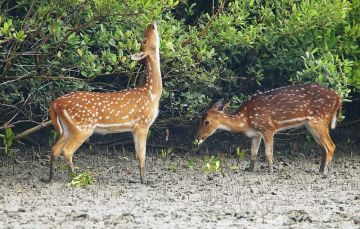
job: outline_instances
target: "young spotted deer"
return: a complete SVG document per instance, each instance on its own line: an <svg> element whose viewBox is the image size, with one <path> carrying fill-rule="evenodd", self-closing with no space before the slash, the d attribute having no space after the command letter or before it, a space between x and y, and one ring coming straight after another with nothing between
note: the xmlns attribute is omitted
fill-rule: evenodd
<svg viewBox="0 0 360 229"><path fill-rule="evenodd" d="M147 70L147 77L144 85L136 88L123 90L118 92L103 93L91 92L76 92L65 95L53 101L50 107L50 116L58 137L56 142L51 149L49 182L53 176L53 165L54 161L62 152L69 167L70 172L74 172L72 158L74 153L83 143L88 138L94 133L106 134L111 133L128 132L132 132L133 136L140 174L141 183L145 183L145 177L144 172L145 162L146 142L149 129L159 113L159 102L162 92L162 81L161 77L159 48L160 42L156 22L148 25L141 44L141 52L132 56L132 59L137 60L145 59Z"/></svg>
<svg viewBox="0 0 360 229"><path fill-rule="evenodd" d="M276 132L295 127L304 126L308 129L318 144L324 147L325 151L323 154L320 168L320 172L326 174L334 153L335 145L332 141L329 135L329 124L334 129L341 111L342 100L334 91L314 83L296 85L276 89L263 93L255 95L247 101L233 114L226 114L226 105L219 101L214 104L205 114L202 119L198 133L198 139L202 142L211 135L218 129L239 133L243 133L252 139L251 150L251 160L248 170L253 172L261 139L264 139L266 159L268 163L268 172L273 173L273 139Z"/></svg>

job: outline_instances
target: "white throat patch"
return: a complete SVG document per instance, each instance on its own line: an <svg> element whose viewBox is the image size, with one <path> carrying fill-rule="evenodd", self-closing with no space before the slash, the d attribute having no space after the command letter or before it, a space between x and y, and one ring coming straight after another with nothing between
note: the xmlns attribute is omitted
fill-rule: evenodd
<svg viewBox="0 0 360 229"><path fill-rule="evenodd" d="M228 127L224 125L220 124L221 125L218 125L217 129L226 130L226 131L230 131L232 130Z"/></svg>

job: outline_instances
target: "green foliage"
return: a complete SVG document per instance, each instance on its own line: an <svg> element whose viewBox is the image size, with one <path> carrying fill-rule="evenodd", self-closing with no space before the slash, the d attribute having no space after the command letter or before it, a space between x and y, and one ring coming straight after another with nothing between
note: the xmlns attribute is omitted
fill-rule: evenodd
<svg viewBox="0 0 360 229"><path fill-rule="evenodd" d="M205 156L203 160L204 165L203 166L201 170L203 172L211 173L220 172L221 170L221 166L222 164L220 159L216 156Z"/></svg>
<svg viewBox="0 0 360 229"><path fill-rule="evenodd" d="M82 172L84 173L77 174L73 174L72 177L71 181L68 182L68 186L71 187L71 186L75 186L79 188L83 188L93 183L95 180L93 176L93 175L88 172Z"/></svg>
<svg viewBox="0 0 360 229"><path fill-rule="evenodd" d="M93 85L89 80L100 76L113 82L116 75L121 83L115 88L126 88L130 81L134 81L134 76L138 70L135 62L130 60L129 55L138 52L144 29L149 22L156 19L161 23L161 15L170 8L177 5L179 1L134 1L120 2L112 0L100 1L56 1L52 0L38 1L19 0L9 5L9 11L2 11L0 18L0 107L0 125L11 119L14 122L18 120L41 121L47 118L49 102L53 99L71 91L84 90L103 90L102 86ZM75 81L69 77L79 78Z"/></svg>
<svg viewBox="0 0 360 229"><path fill-rule="evenodd" d="M146 0L134 0L126 1L104 0L77 1L73 0L59 1L52 0L36 1L20 0L10 4L8 11L3 11L0 16L0 125L10 120L14 123L20 120L35 121L39 122L47 118L49 102L62 94L78 90L109 90L103 85L113 84L116 90L135 86L138 82L138 74L144 74L144 67L131 60L129 56L138 51L145 27L150 21L157 20L161 39L161 67L164 83L164 90L160 107L162 119L171 118L192 119L197 118L203 109L212 101L223 98L235 105L239 104L249 95L257 91L289 84L314 81L332 88L346 99L351 89L360 91L360 1L333 0L307 1L274 0L268 1L240 0L226 1L225 6L222 1L210 1L216 3L212 12L197 11L198 4L190 5L184 0L168 0L164 1Z"/></svg>
<svg viewBox="0 0 360 229"><path fill-rule="evenodd" d="M297 82L302 82L306 81L319 83L334 89L341 97L346 98L350 92L348 85L349 78L347 77L352 70L352 62L348 60L341 60L338 55L333 55L329 52L319 57L319 59L315 58L313 53L309 53L307 52L305 57L303 57L304 61L305 67L301 72L297 72L297 74L293 77L292 81Z"/></svg>

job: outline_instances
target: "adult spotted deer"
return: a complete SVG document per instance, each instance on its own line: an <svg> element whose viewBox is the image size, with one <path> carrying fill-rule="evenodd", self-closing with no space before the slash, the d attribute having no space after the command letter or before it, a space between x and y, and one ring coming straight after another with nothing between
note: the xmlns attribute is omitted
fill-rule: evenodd
<svg viewBox="0 0 360 229"><path fill-rule="evenodd" d="M232 114L225 114L227 106L218 100L205 114L202 119L198 133L198 138L200 143L219 129L245 134L252 139L251 150L251 160L248 170L253 172L261 139L264 139L266 160L267 160L269 173L273 173L273 139L276 132L295 127L304 126L308 129L317 143L324 147L325 151L323 154L320 168L320 172L326 174L334 153L335 145L332 141L329 135L329 124L334 129L341 111L342 100L334 91L314 83L296 85L276 89L263 93L255 95L239 107L237 111Z"/></svg>
<svg viewBox="0 0 360 229"><path fill-rule="evenodd" d="M49 182L53 176L53 165L54 161L62 152L71 172L75 172L72 159L74 153L83 143L88 138L94 133L106 134L110 133L127 132L132 132L133 136L140 174L141 183L145 183L145 175L144 170L145 164L146 142L149 129L159 113L159 102L162 92L162 81L161 77L159 48L160 42L156 23L155 22L147 26L141 45L141 52L132 56L132 59L137 60L145 59L147 70L147 77L144 85L136 88L123 90L118 92L103 93L89 92L74 92L63 96L53 101L50 106L50 116L58 137L56 142L51 149Z"/></svg>

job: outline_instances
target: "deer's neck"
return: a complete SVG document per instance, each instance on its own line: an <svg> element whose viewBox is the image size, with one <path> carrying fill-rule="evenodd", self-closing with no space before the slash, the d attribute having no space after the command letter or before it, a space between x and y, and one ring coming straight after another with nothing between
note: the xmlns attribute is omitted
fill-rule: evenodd
<svg viewBox="0 0 360 229"><path fill-rule="evenodd" d="M155 55L150 55L146 57L146 65L147 71L146 82L145 86L151 94L151 95L155 97L155 96L159 99L161 95L162 91L162 83L160 65L160 58L158 50Z"/></svg>
<svg viewBox="0 0 360 229"><path fill-rule="evenodd" d="M220 116L220 129L227 130L233 132L239 133L242 132L246 132L249 128L247 120L245 115L240 115L243 113L239 113L235 115L232 115L224 114Z"/></svg>

